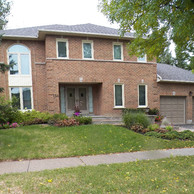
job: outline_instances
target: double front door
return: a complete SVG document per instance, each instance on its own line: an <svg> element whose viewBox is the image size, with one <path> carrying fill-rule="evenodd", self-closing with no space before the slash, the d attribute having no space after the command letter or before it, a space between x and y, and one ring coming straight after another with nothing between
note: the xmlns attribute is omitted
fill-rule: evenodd
<svg viewBox="0 0 194 194"><path fill-rule="evenodd" d="M66 101L67 113L68 115L72 115L74 113L76 105L80 110L82 114L87 114L89 113L88 108L88 94L87 87L67 87L66 90Z"/></svg>

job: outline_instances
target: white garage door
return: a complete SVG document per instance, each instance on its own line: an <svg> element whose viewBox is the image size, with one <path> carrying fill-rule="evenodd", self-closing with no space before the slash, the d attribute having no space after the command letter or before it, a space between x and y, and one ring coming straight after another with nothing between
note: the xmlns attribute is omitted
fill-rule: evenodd
<svg viewBox="0 0 194 194"><path fill-rule="evenodd" d="M160 109L161 115L166 116L172 124L180 124L185 123L185 97L167 97L161 96L160 99Z"/></svg>

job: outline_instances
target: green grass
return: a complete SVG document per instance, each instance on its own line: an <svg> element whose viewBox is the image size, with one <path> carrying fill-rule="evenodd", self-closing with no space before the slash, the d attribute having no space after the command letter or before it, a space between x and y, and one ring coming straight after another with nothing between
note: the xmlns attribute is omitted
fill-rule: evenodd
<svg viewBox="0 0 194 194"><path fill-rule="evenodd" d="M81 126L61 128L49 126L36 125L32 126L28 126L16 128L14 129L0 130L0 160L11 160L50 158L76 156L110 153L123 152L145 150L162 149L173 148L194 147L194 141L166 140L153 137L147 137L143 135L136 133L125 128L111 125L95 125Z"/></svg>
<svg viewBox="0 0 194 194"><path fill-rule="evenodd" d="M0 175L0 189L2 193L74 193L145 193L149 194L168 193L173 194L182 193L186 193L190 194L194 193L194 189L193 184L194 184L193 167L194 156L187 157L179 157L164 159L149 161L138 161L129 163L105 165L70 168L27 173Z"/></svg>

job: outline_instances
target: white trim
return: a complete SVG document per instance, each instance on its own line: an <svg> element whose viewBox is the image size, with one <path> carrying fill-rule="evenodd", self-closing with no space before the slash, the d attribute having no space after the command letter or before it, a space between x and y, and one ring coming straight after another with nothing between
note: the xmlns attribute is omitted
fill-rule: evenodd
<svg viewBox="0 0 194 194"><path fill-rule="evenodd" d="M138 59L141 58L143 57L137 57L137 62L143 63L147 63L147 55L145 54L144 56L145 60L143 61Z"/></svg>
<svg viewBox="0 0 194 194"><path fill-rule="evenodd" d="M34 109L33 97L33 93L32 86L24 86L22 87L18 86L20 87L12 86L14 87L10 86L9 89L9 93L10 99L12 99L11 90L11 88L19 88L20 98L20 109L19 110L23 111L30 110ZM25 88L29 88L30 89L31 97L31 109L24 109L23 100L23 93L22 89Z"/></svg>
<svg viewBox="0 0 194 194"><path fill-rule="evenodd" d="M117 83L113 85L114 95L114 107L112 108L125 108L125 104L124 91L124 84L122 83ZM122 87L122 106L118 106L116 105L115 92L115 86L117 85L121 85Z"/></svg>
<svg viewBox="0 0 194 194"><path fill-rule="evenodd" d="M56 40L56 53L57 59L69 59L69 48L68 39L58 38ZM66 44L66 53L67 57L59 57L58 54L58 42L65 42Z"/></svg>
<svg viewBox="0 0 194 194"><path fill-rule="evenodd" d="M158 79L157 78L157 82L170 82L183 83L194 83L194 81L190 81L178 80L173 80L161 79L162 80Z"/></svg>
<svg viewBox="0 0 194 194"><path fill-rule="evenodd" d="M138 108L147 108L148 106L148 100L147 95L148 97L147 92L148 94L147 90L148 92L147 85L145 84L139 84L138 87ZM145 99L146 97L145 102L147 104L143 105L139 105L139 96L140 98L139 93L139 86L145 86Z"/></svg>
<svg viewBox="0 0 194 194"><path fill-rule="evenodd" d="M123 61L123 43L121 42L113 42L112 51L113 49L113 61ZM121 47L121 59L115 59L114 56L114 46L116 45L120 45Z"/></svg>
<svg viewBox="0 0 194 194"><path fill-rule="evenodd" d="M93 44L93 40L82 40L82 59L87 60L93 60L94 58L94 53ZM83 48L84 43L90 43L91 45L91 53L92 57L90 58L84 58L84 46Z"/></svg>

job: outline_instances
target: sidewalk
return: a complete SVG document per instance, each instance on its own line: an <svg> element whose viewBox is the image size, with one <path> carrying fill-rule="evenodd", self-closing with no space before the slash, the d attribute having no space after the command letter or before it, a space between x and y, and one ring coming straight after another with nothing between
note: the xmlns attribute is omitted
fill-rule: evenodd
<svg viewBox="0 0 194 194"><path fill-rule="evenodd" d="M122 163L130 162L138 160L150 160L154 159L167 158L173 156L189 156L194 155L194 148L184 148L180 149L158 150L150 151L146 151L130 152L124 153L110 154L102 155L88 156L84 156L65 158L48 159L36 160L15 161L5 162L0 162L0 174L10 173L23 172L27 172L47 170L55 169L60 168L73 167L95 165L103 164Z"/></svg>

